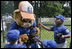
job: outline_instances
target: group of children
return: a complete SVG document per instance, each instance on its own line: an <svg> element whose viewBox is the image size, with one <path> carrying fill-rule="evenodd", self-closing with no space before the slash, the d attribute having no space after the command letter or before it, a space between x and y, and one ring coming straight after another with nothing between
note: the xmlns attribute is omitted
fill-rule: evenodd
<svg viewBox="0 0 72 49"><path fill-rule="evenodd" d="M26 1L22 1L19 5L19 10L14 14L18 14L14 16L16 16L15 19L12 24L7 34L7 41L5 46L3 47L6 48L66 48L67 47L67 43L66 38L70 38L70 34L68 28L63 25L64 20L64 16L63 15L55 16L56 20L55 21L55 25L54 26L50 28L51 27L47 27L40 23L39 25L45 29L49 31L54 31L54 40L50 40L44 39L43 41L37 36L36 35L37 29L35 28L31 29L31 27L35 27L36 25L35 17L33 13L33 9L32 5L28 2ZM22 39L22 38L25 40L24 42ZM20 19L21 18L23 19ZM32 22L34 23L31 23Z"/></svg>
<svg viewBox="0 0 72 49"><path fill-rule="evenodd" d="M52 40L47 40L45 39L43 40L44 47L41 47L38 43L35 47L34 43L32 44L29 47L27 47L27 45L26 44L29 44L24 42L22 43L20 42L21 41L21 38L19 38L19 41L20 43L17 43L18 42L17 40L18 40L18 37L19 37L20 31L19 30L10 30L10 31L8 31L8 33L7 33L7 40L9 43L6 43L6 45L4 46L4 48L56 48L56 42ZM39 45L39 46L38 45ZM40 47L39 46L40 46Z"/></svg>
<svg viewBox="0 0 72 49"><path fill-rule="evenodd" d="M54 26L50 28L43 25L44 24L39 24L39 25L49 31L54 31L54 40L50 40L44 39L43 42L44 48L66 48L67 47L67 43L66 38L69 38L70 37L69 32L69 30L67 29L68 28L61 24L64 22L64 17L61 15L58 16L56 16L56 20L55 21L56 25L54 25ZM11 43L6 44L4 48L28 48L26 45L26 43L25 43L21 45L20 43L16 43L19 36L20 32L19 30L10 30L9 32L8 30L7 37L8 40L7 41ZM61 33L62 35L59 40L57 38L57 41L55 40L57 36L58 33ZM31 46L34 47L34 45ZM70 46L71 48L71 43ZM28 47L30 48L32 47ZM21 39L20 38L20 40L21 40ZM38 48L38 47L37 46L37 48Z"/></svg>
<svg viewBox="0 0 72 49"><path fill-rule="evenodd" d="M9 32L8 30L7 37L7 42L10 42L5 44L7 45L4 46L4 48L27 48L23 46L21 46L21 45L16 43L20 33L20 31L16 30L10 30Z"/></svg>

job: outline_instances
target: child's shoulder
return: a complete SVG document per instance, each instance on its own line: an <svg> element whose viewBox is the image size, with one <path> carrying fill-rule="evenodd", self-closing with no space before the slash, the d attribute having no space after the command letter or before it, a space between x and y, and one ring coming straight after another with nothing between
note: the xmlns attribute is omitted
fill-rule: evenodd
<svg viewBox="0 0 72 49"><path fill-rule="evenodd" d="M26 46L24 45L16 44L17 48L26 48Z"/></svg>
<svg viewBox="0 0 72 49"><path fill-rule="evenodd" d="M67 27L63 25L61 26L63 30L67 29Z"/></svg>
<svg viewBox="0 0 72 49"><path fill-rule="evenodd" d="M10 44L7 44L3 47L6 48L20 48L22 46L18 44L12 44L14 45Z"/></svg>
<svg viewBox="0 0 72 49"><path fill-rule="evenodd" d="M5 44L4 48L8 48L9 44Z"/></svg>
<svg viewBox="0 0 72 49"><path fill-rule="evenodd" d="M22 46L19 44L14 44L13 46L16 48L20 48Z"/></svg>
<svg viewBox="0 0 72 49"><path fill-rule="evenodd" d="M20 44L16 44L17 47L22 46Z"/></svg>
<svg viewBox="0 0 72 49"><path fill-rule="evenodd" d="M68 28L64 25L62 25L63 28Z"/></svg>

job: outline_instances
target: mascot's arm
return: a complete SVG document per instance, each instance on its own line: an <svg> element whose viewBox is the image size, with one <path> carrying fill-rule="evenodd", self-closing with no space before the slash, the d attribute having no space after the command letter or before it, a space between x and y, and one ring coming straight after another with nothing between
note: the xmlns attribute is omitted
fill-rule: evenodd
<svg viewBox="0 0 72 49"><path fill-rule="evenodd" d="M9 30L18 29L19 27L14 20L12 24L11 25L11 26Z"/></svg>

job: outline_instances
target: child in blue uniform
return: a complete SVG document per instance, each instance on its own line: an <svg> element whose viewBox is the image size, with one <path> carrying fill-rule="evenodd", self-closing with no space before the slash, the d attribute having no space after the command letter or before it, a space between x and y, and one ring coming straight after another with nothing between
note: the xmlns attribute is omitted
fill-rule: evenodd
<svg viewBox="0 0 72 49"><path fill-rule="evenodd" d="M45 48L56 48L57 46L56 42L54 40L50 40L44 39L43 42Z"/></svg>
<svg viewBox="0 0 72 49"><path fill-rule="evenodd" d="M15 44L17 40L17 39L19 36L20 32L19 31L15 29L16 30L12 30L8 31L7 36L7 41L11 43L5 45L4 48L26 48L24 47L23 47L19 44Z"/></svg>
<svg viewBox="0 0 72 49"><path fill-rule="evenodd" d="M39 25L49 31L54 31L54 40L55 40L57 44L57 48L66 48L67 47L67 43L66 38L70 38L69 32L68 28L63 25L64 20L64 16L62 15L58 15L60 16L55 16L56 20L55 21L56 26L55 24L53 27L47 27L42 24L39 24ZM58 36L57 36L60 32L62 35L62 36L57 39Z"/></svg>
<svg viewBox="0 0 72 49"><path fill-rule="evenodd" d="M34 27L31 31L30 35L29 36L29 40L28 40L31 46L31 48L39 48L38 45L37 41L38 43L39 41L42 45L43 44L39 37L37 36L36 35L37 29L35 28Z"/></svg>

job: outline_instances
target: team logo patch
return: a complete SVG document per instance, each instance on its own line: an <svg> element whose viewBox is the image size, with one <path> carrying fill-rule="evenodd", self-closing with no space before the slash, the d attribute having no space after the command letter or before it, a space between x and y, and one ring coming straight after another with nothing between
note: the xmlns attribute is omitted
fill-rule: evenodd
<svg viewBox="0 0 72 49"><path fill-rule="evenodd" d="M32 8L28 7L27 10L28 12L32 12Z"/></svg>

